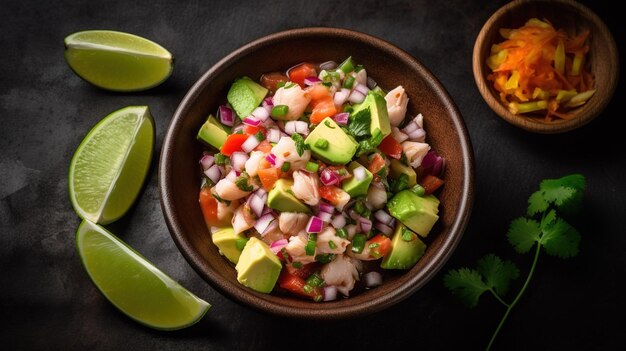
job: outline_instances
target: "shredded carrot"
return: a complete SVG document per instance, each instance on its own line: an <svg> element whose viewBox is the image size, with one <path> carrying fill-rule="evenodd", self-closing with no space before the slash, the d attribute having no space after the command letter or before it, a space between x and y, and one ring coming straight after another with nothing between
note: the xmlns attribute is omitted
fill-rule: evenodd
<svg viewBox="0 0 626 351"><path fill-rule="evenodd" d="M585 56L589 50L588 42L589 34L588 29L573 37L561 30L556 30L549 21L532 18L522 27L515 29L501 28L500 33L505 36L505 40L493 46L487 63L493 72L486 78L492 81L503 103L514 113L540 113L546 122L551 122L573 118L570 108L580 105L581 95L576 100L577 104L568 105L568 101L579 94L594 89L594 78L589 69L589 63ZM584 96L588 99L591 95L587 94Z"/></svg>

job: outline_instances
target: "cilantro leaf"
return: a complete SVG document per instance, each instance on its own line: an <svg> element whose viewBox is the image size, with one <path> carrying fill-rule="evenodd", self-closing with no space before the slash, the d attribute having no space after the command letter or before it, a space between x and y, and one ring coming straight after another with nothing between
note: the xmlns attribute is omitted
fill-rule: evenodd
<svg viewBox="0 0 626 351"><path fill-rule="evenodd" d="M297 152L299 156L303 156L304 151L310 148L305 142L304 138L299 134L295 133L291 135L291 139L295 142Z"/></svg>
<svg viewBox="0 0 626 351"><path fill-rule="evenodd" d="M586 184L585 177L580 174L574 174L566 176L556 179L547 179L542 182L541 186L545 186L549 188L553 188L559 186L567 187L572 188L578 191L584 191Z"/></svg>
<svg viewBox="0 0 626 351"><path fill-rule="evenodd" d="M518 253L527 253L532 248L535 243L540 241L541 228L539 223L534 220L521 217L511 222L507 235L508 240Z"/></svg>
<svg viewBox="0 0 626 351"><path fill-rule="evenodd" d="M543 196L546 201L553 203L558 206L562 205L566 201L572 197L576 191L576 189L568 187L558 186L554 187L550 186L545 186L543 181L541 187Z"/></svg>
<svg viewBox="0 0 626 351"><path fill-rule="evenodd" d="M509 261L503 261L497 256L493 254L489 254L478 260L478 271L485 277L486 285L495 290L495 292L501 296L506 294L511 280L516 279L519 275L519 270L513 262Z"/></svg>
<svg viewBox="0 0 626 351"><path fill-rule="evenodd" d="M531 216L545 211L548 208L549 204L545 199L543 195L542 191L537 191L531 195L528 201L528 207L527 214Z"/></svg>
<svg viewBox="0 0 626 351"><path fill-rule="evenodd" d="M349 117L348 130L349 133L356 138L365 138L370 136L371 114L370 109L366 108Z"/></svg>
<svg viewBox="0 0 626 351"><path fill-rule="evenodd" d="M553 224L547 226L544 230L540 242L548 254L562 258L567 258L576 256L578 254L581 237L578 231L562 219L558 218Z"/></svg>
<svg viewBox="0 0 626 351"><path fill-rule="evenodd" d="M541 226L542 231L544 230L551 224L556 220L556 211L552 209L546 214L544 216L541 221L540 228Z"/></svg>
<svg viewBox="0 0 626 351"><path fill-rule="evenodd" d="M364 154L368 154L376 151L379 144L382 142L383 138L382 132L378 128L374 131L374 135L369 140L363 140L359 142L358 150L355 156L359 157Z"/></svg>
<svg viewBox="0 0 626 351"><path fill-rule="evenodd" d="M470 307L475 307L477 304L480 297L485 291L489 290L489 287L484 283L480 274L477 270L466 268L461 268L457 270L450 270L444 277L444 284L453 294Z"/></svg>

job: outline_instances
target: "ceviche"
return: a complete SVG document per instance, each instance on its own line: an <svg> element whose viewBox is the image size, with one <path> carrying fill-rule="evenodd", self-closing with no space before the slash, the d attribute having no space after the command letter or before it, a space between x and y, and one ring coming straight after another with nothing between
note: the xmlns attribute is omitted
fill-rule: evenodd
<svg viewBox="0 0 626 351"><path fill-rule="evenodd" d="M232 83L223 105L219 106L215 115L209 115L196 136L207 147L200 160L202 179L199 202L206 223L209 227L212 241L223 255L235 265L238 282L261 293L284 292L315 301L330 301L365 288L372 288L382 283L386 270L404 270L412 268L424 253L426 245L423 241L438 220L439 200L434 194L444 182L442 178L445 162L427 142L423 115L407 116L408 97L402 85L385 92L368 74L366 69L349 57L339 64L330 61L319 64L304 62L282 72L270 72L261 76L258 82L248 77L240 77Z"/></svg>

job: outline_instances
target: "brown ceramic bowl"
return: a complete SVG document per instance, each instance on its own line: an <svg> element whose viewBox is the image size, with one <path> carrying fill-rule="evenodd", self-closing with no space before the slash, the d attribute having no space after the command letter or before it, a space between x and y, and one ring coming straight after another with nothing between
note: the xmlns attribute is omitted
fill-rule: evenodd
<svg viewBox="0 0 626 351"><path fill-rule="evenodd" d="M318 319L353 317L382 310L406 298L428 282L446 262L459 242L469 219L473 197L473 156L470 141L463 119L453 101L438 80L416 59L402 50L385 41L359 32L330 28L305 28L285 31L267 36L243 46L214 65L193 85L176 110L163 142L159 168L159 182L162 209L173 239L188 262L210 285L225 295L247 306L276 315ZM220 103L224 101L228 89L235 78L245 75L258 79L262 73L283 70L303 61L322 62L329 60L338 61L350 56L367 68L368 72L382 87L389 89L402 84L410 97L409 114L414 115L420 112L424 115L428 141L447 161L444 177L446 181L439 195L441 201L439 222L429 235L425 254L410 271L391 272L382 285L350 297L332 302L317 303L277 293L265 294L255 292L238 283L234 267L218 251L212 243L198 204L200 178L198 163L203 147L194 137L209 113L214 113Z"/></svg>
<svg viewBox="0 0 626 351"><path fill-rule="evenodd" d="M612 35L601 19L587 7L572 0L515 0L498 9L486 22L479 33L474 46L473 55L473 72L476 84L484 99L494 112L508 122L527 131L545 134L567 132L589 123L603 111L610 101L616 88L619 74L619 64L617 47ZM587 58L591 65L590 70L595 77L596 93L583 105L573 110L576 116L572 119L547 122L542 118L512 114L501 101L491 81L487 81L487 76L491 71L486 63L492 45L503 40L499 33L499 28L517 28L533 17L549 20L557 30L562 29L572 36L586 29L590 30L589 44L590 48Z"/></svg>

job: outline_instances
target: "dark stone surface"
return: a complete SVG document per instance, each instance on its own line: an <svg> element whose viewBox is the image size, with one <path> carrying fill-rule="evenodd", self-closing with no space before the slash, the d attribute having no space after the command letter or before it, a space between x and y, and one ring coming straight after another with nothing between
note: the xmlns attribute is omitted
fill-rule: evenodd
<svg viewBox="0 0 626 351"><path fill-rule="evenodd" d="M483 349L504 310L486 295L476 310L466 309L443 288L442 277L446 269L472 264L485 253L494 252L515 261L526 273L531 258L513 253L504 236L510 221L525 212L525 201L541 180L580 171L587 177L586 212L575 224L584 236L579 256L566 261L542 255L532 284L502 330L495 349L623 349L626 305L621 289L626 271L625 238L626 148L623 130L615 124L623 117L624 79L606 111L595 121L580 130L561 135L533 135L506 124L489 110L475 87L470 66L473 42L484 21L505 1L361 1L357 2L241 1L121 1L93 2L71 1L47 2L9 0L2 3L0 27L2 52L0 99L0 308L2 349L194 349L233 350L340 348L408 350L413 349ZM173 112L189 87L210 66L241 45L268 33L304 26L336 26L363 31L388 40L421 60L442 82L460 108L469 129L476 158L476 197L472 217L462 242L444 270L425 287L389 310L356 320L325 322L292 321L261 314L232 302L210 288L187 264L171 239L161 214L156 179L158 151L154 156L148 183L133 209L122 220L107 227L184 286L214 306L196 326L176 332L158 332L135 323L112 306L93 285L83 269L75 250L74 233L79 223L67 196L67 172L72 154L89 129L105 115L126 105L149 104L156 121L158 148ZM63 59L63 37L85 29L112 29L134 33L159 42L176 56L175 72L164 85L143 93L116 94L93 88L72 73ZM609 1L584 2L608 23L624 58L624 27L618 11Z"/></svg>

